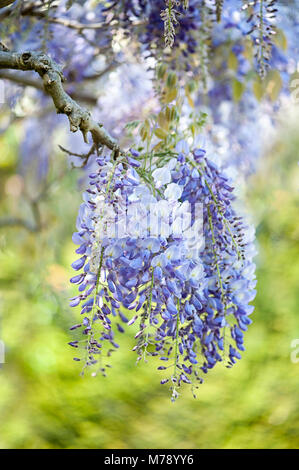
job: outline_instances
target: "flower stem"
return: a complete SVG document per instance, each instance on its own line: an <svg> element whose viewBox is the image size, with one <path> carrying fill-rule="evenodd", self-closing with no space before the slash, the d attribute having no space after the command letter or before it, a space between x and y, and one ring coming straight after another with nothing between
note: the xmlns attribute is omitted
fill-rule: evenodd
<svg viewBox="0 0 299 470"><path fill-rule="evenodd" d="M177 378L176 374L177 368L178 347L178 343L179 327L179 317L180 301L181 300L177 299L177 307L178 313L177 311L176 328L176 332L175 349L175 355L174 372L174 377Z"/></svg>

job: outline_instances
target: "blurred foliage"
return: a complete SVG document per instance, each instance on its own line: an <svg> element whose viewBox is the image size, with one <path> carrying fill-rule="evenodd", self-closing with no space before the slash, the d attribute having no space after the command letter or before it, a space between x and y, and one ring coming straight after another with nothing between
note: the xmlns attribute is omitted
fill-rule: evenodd
<svg viewBox="0 0 299 470"><path fill-rule="evenodd" d="M248 184L248 205L256 220L259 249L258 263L258 292L253 322L246 336L246 351L242 360L231 370L220 367L210 373L209 379L200 389L196 401L187 389L175 404L171 404L168 386L160 386L158 373L151 364L136 364L129 334L120 335L121 348L113 357L113 366L107 378L79 375L81 365L72 361L73 351L66 344L72 337L68 329L76 320L76 313L68 309L68 297L72 296L68 281L71 274L70 264L74 258L71 237L81 196L78 190L78 172L68 170L60 153L49 176L53 182L46 196L39 202L44 230L36 234L17 227L0 229L0 336L6 343L6 362L0 370L0 448L299 448L299 404L297 396L299 381L299 365L290 362L291 341L299 336L299 262L299 240L298 207L299 202L298 131L289 125L276 140L257 173ZM0 215L8 212L30 217L31 213L23 193L24 181L17 173L17 158L10 151L16 147L16 137L10 132L0 143L0 185L1 196Z"/></svg>

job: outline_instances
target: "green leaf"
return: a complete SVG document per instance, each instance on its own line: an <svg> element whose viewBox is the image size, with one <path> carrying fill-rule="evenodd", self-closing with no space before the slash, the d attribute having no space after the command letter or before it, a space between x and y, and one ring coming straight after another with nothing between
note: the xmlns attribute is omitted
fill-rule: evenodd
<svg viewBox="0 0 299 470"><path fill-rule="evenodd" d="M166 84L166 85L169 89L173 89L176 86L177 82L177 76L175 72L170 72L167 77Z"/></svg>
<svg viewBox="0 0 299 470"><path fill-rule="evenodd" d="M244 84L235 79L233 79L232 86L233 100L236 102L240 101L240 100L245 89L245 88Z"/></svg>
<svg viewBox="0 0 299 470"><path fill-rule="evenodd" d="M168 134L166 131L160 128L156 128L158 129L155 129L154 133L159 139L164 140L167 138Z"/></svg>
<svg viewBox="0 0 299 470"><path fill-rule="evenodd" d="M163 79L161 80L165 79L166 71L167 73L167 66L164 64L159 64L156 69L157 77L159 79Z"/></svg>
<svg viewBox="0 0 299 470"><path fill-rule="evenodd" d="M139 120L136 120L128 122L125 126L126 129L136 129L141 123L141 121Z"/></svg>
<svg viewBox="0 0 299 470"><path fill-rule="evenodd" d="M229 54L227 62L228 68L232 70L237 71L238 67L238 60L235 54L231 51Z"/></svg>
<svg viewBox="0 0 299 470"><path fill-rule="evenodd" d="M280 48L285 51L287 49L288 45L287 39L282 29L277 28L276 30L276 34L274 37L274 43Z"/></svg>
<svg viewBox="0 0 299 470"><path fill-rule="evenodd" d="M250 39L246 39L244 43L244 48L243 55L247 60L252 61L254 55L254 51L252 42Z"/></svg>
<svg viewBox="0 0 299 470"><path fill-rule="evenodd" d="M170 89L165 95L163 99L164 103L167 104L171 102L176 99L176 98L178 94L178 89L176 88L172 88L174 89Z"/></svg>
<svg viewBox="0 0 299 470"><path fill-rule="evenodd" d="M268 73L267 77L267 81L266 90L268 95L272 101L276 101L278 97L281 90L283 84L282 79L278 70L273 70Z"/></svg>
<svg viewBox="0 0 299 470"><path fill-rule="evenodd" d="M164 130L168 130L169 126L169 122L166 117L165 113L162 111L158 114L157 119L158 123L160 127Z"/></svg>
<svg viewBox="0 0 299 470"><path fill-rule="evenodd" d="M254 95L258 101L262 101L261 100L263 97L265 92L265 88L264 85L259 78L253 82L253 91Z"/></svg>
<svg viewBox="0 0 299 470"><path fill-rule="evenodd" d="M148 119L146 119L144 123L142 125L139 130L139 133L143 142L144 141L147 139L149 140L150 138L150 125Z"/></svg>

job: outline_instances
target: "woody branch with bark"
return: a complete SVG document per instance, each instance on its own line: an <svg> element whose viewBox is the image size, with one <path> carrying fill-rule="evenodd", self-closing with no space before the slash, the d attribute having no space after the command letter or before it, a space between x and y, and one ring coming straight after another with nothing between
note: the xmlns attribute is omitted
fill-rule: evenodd
<svg viewBox="0 0 299 470"><path fill-rule="evenodd" d="M19 53L7 51L0 51L0 69L12 69L26 71L34 71L42 78L44 89L51 97L55 106L57 113L64 114L68 117L71 132L81 131L85 142L88 143L88 135L91 135L94 149L97 150L104 146L113 151L114 158L117 158L120 152L119 144L116 141L101 124L95 121L88 110L82 107L72 98L67 94L62 85L65 80L60 66L49 56L43 53L37 52L27 52Z"/></svg>

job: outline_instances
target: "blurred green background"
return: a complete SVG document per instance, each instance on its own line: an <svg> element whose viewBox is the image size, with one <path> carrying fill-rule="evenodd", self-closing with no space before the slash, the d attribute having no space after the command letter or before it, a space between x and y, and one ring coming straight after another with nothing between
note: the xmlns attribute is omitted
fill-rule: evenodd
<svg viewBox="0 0 299 470"><path fill-rule="evenodd" d="M67 345L71 337L68 329L79 315L68 307L68 299L71 295L69 280L74 253L71 238L81 197L78 188L78 171L69 171L61 154L55 157L49 176L49 188L39 204L44 230L34 234L20 227L0 228L0 337L6 344L6 363L0 368L0 448L154 448L299 448L299 363L291 363L291 341L299 337L299 226L298 222L299 184L298 152L299 138L295 120L279 132L269 151L261 161L257 173L246 182L246 204L257 227L257 243L259 251L257 262L258 290L252 324L246 336L246 350L241 361L231 370L219 366L210 373L195 400L187 387L175 404L171 403L167 386L160 386L157 372L151 364L135 364L135 354L131 352L132 340L128 335L121 336L121 348L113 357L113 366L107 378L78 375L81 367L72 361L73 353ZM0 189L1 195L0 216L9 213L30 219L32 208L28 202L32 195L24 194L24 189L37 193L42 188L35 188L31 180L17 176L18 126L13 126L0 140Z"/></svg>

